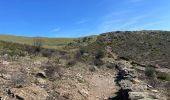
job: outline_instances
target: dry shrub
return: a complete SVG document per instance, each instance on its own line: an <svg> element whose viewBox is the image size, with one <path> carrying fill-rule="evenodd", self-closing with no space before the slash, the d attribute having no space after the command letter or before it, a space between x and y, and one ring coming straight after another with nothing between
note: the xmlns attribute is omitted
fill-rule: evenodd
<svg viewBox="0 0 170 100"><path fill-rule="evenodd" d="M145 75L150 78L156 78L156 73L154 68L150 66L146 68L145 71Z"/></svg>
<svg viewBox="0 0 170 100"><path fill-rule="evenodd" d="M40 52L42 48L43 44L43 42L41 38L37 37L33 39L33 46L35 46L35 52Z"/></svg>
<svg viewBox="0 0 170 100"><path fill-rule="evenodd" d="M70 67L74 66L76 63L76 61L75 60L72 60L68 61L67 65Z"/></svg>
<svg viewBox="0 0 170 100"><path fill-rule="evenodd" d="M42 67L45 68L45 72L47 77L50 81L54 81L59 78L61 78L62 74L61 66L57 65L56 64L51 62L48 62Z"/></svg>

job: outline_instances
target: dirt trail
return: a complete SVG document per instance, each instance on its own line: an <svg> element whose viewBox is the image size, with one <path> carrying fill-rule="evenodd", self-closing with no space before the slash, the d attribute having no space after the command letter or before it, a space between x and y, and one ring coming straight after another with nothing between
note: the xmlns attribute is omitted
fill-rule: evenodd
<svg viewBox="0 0 170 100"><path fill-rule="evenodd" d="M105 75L107 76L103 75L96 74L91 76L89 76L88 79L90 85L89 89L89 93L88 100L101 100L108 99L108 98L113 96L114 95L116 90L115 91L115 86L114 77L111 75Z"/></svg>

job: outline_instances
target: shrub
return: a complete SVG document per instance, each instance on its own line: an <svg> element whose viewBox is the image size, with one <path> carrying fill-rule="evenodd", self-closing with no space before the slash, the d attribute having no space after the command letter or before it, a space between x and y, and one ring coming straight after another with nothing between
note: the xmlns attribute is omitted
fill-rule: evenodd
<svg viewBox="0 0 170 100"><path fill-rule="evenodd" d="M115 69L116 68L116 64L114 63L109 63L109 61L106 65L107 68L111 69Z"/></svg>
<svg viewBox="0 0 170 100"><path fill-rule="evenodd" d="M47 77L50 81L54 81L58 78L60 78L62 74L61 71L61 67L58 65L56 65L50 62L47 62L43 67L45 68L45 72Z"/></svg>
<svg viewBox="0 0 170 100"><path fill-rule="evenodd" d="M162 80L169 81L170 81L170 75L166 74L160 74L160 76L159 74L157 78Z"/></svg>
<svg viewBox="0 0 170 100"><path fill-rule="evenodd" d="M51 57L54 52L53 50L48 49L45 49L41 50L41 52L42 56L47 57Z"/></svg>
<svg viewBox="0 0 170 100"><path fill-rule="evenodd" d="M85 49L84 48L80 48L79 53L80 51L81 56L82 55L85 53Z"/></svg>
<svg viewBox="0 0 170 100"><path fill-rule="evenodd" d="M95 67L96 66L100 66L104 64L102 60L98 59L95 59L94 62Z"/></svg>
<svg viewBox="0 0 170 100"><path fill-rule="evenodd" d="M147 77L154 78L156 77L156 73L154 68L152 67L147 67L145 70L145 74Z"/></svg>
<svg viewBox="0 0 170 100"><path fill-rule="evenodd" d="M71 67L75 65L76 63L76 61L75 60L72 60L68 61L67 65Z"/></svg>
<svg viewBox="0 0 170 100"><path fill-rule="evenodd" d="M43 44L43 42L41 38L36 37L36 38L33 39L33 46L35 46L35 52L40 52L42 48Z"/></svg>
<svg viewBox="0 0 170 100"><path fill-rule="evenodd" d="M105 57L104 56L104 52L102 50L98 50L96 53L95 58L98 59Z"/></svg>

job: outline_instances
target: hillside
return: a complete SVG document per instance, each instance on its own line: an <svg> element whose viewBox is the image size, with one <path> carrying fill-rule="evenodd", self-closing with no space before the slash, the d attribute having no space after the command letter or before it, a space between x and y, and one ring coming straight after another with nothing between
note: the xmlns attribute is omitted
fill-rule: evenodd
<svg viewBox="0 0 170 100"><path fill-rule="evenodd" d="M170 68L170 45L170 32L166 31L127 31L123 32L119 31L118 32L114 32L104 33L99 36L98 37L97 41L91 44L84 48L88 49L87 51L91 52L96 50L99 49L105 48L108 46L110 46L113 52L119 55L119 57L122 57L126 59L133 60L142 64L149 64L158 65L158 66Z"/></svg>
<svg viewBox="0 0 170 100"><path fill-rule="evenodd" d="M72 41L76 39L74 38L47 38L43 37L41 38L43 42L43 46L47 48L55 48L53 49L60 48L62 46L63 46L71 42L74 42ZM25 44L32 45L33 43L34 38L32 37L25 37L19 36L5 35L0 35L0 40L3 41L11 42Z"/></svg>
<svg viewBox="0 0 170 100"><path fill-rule="evenodd" d="M28 37L1 36L0 47L0 99L15 100L169 100L170 98L170 36L170 32L166 31L119 31L115 32L104 33L97 36L77 38L78 39L60 39L42 38L46 46L42 47L38 45L31 46L34 38ZM62 49L58 49L58 45L61 45ZM9 42L10 38L14 42ZM50 48L43 48L48 46Z"/></svg>

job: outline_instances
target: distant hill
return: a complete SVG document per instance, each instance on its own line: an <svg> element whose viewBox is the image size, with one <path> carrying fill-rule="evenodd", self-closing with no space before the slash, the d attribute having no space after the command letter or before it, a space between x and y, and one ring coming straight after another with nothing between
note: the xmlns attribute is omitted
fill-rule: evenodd
<svg viewBox="0 0 170 100"><path fill-rule="evenodd" d="M69 43L76 39L77 38L49 38L41 37L41 38L43 42L43 46L47 48L56 48L54 49L59 48L60 48L60 47ZM0 35L0 40L3 41L12 42L31 45L33 44L34 37L26 37L20 36L6 35Z"/></svg>

